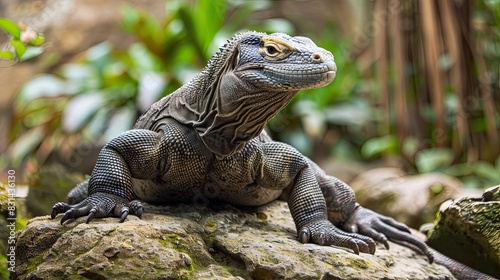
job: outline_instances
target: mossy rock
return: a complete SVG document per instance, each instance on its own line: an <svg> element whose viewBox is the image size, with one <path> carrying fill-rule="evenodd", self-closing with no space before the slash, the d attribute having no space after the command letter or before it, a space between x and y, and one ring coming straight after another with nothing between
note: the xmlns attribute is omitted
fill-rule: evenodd
<svg viewBox="0 0 500 280"><path fill-rule="evenodd" d="M89 224L84 224L85 218L79 218L64 226L60 225L60 216L53 220L46 216L32 219L23 231L18 234L16 277L20 279L77 279L83 277L94 279L339 279L455 279L445 267L435 264L429 264L426 258L404 247L391 243L391 250L379 246L375 255L363 254L357 255L348 249L310 244L301 244L297 239L294 225L287 204L280 200L263 207L247 209L240 209L229 205L207 208L197 208L191 205L155 206L145 204L145 213L142 219L130 215L124 223L119 223L117 218L96 219Z"/></svg>
<svg viewBox="0 0 500 280"><path fill-rule="evenodd" d="M500 200L498 194L500 187L497 186L486 191L482 198L463 198L453 202L445 204L439 212L434 229L430 232L428 242L430 246L447 255L473 268L491 275L500 279Z"/></svg>

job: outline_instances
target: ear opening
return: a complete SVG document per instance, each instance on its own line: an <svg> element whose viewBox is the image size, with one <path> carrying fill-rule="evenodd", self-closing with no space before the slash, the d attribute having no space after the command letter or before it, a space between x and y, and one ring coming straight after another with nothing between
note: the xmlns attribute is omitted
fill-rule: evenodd
<svg viewBox="0 0 500 280"><path fill-rule="evenodd" d="M234 53L232 59L232 69L235 69L239 63L240 59L240 54L239 49L237 46L234 51Z"/></svg>

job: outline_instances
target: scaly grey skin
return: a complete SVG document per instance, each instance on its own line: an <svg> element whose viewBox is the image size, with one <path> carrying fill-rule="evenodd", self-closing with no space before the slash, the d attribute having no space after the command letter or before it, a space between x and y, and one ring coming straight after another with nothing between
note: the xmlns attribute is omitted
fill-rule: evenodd
<svg viewBox="0 0 500 280"><path fill-rule="evenodd" d="M123 133L111 141L102 149L88 184L88 198L84 195L87 184L81 184L70 196L71 205L61 202L54 205L51 216L64 213L60 223L86 215L88 224L93 218L118 217L122 223L129 213L141 217L143 210L140 200L157 204L179 201L201 201L212 200L251 206L263 205L281 197L287 201L296 225L299 240L304 243L310 242L322 245L332 245L350 248L357 254L375 252L375 240L384 243L388 249L388 239L409 244L425 254L432 263L433 257L427 246L411 235L407 226L392 219L363 208L357 204L353 190L342 181L327 175L315 164L289 145L272 140L263 129L270 119L286 106L299 90L325 86L333 80L337 70L331 53L317 46L308 38L277 33L269 35L256 32L246 32L234 36L208 63L204 70L190 82L151 106L136 122L134 129Z"/></svg>

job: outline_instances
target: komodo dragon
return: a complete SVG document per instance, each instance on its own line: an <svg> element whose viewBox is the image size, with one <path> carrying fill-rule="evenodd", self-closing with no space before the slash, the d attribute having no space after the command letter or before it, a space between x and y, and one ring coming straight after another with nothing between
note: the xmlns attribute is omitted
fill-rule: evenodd
<svg viewBox="0 0 500 280"><path fill-rule="evenodd" d="M130 213L140 217L144 209L137 199L157 204L179 201L192 201L198 199L221 201L241 205L258 206L280 198L287 201L296 226L300 242L351 248L356 254L360 252L374 254L376 246L374 240L381 242L389 249L388 240L405 244L426 255L431 262L437 255L424 243L412 236L406 225L357 205L353 190L345 183L324 173L321 168L289 145L272 140L264 130L265 125L290 101L299 90L322 87L333 81L337 70L333 55L306 37L293 37L279 33L269 35L256 32L246 32L235 35L213 57L203 71L182 87L154 104L138 120L133 129L123 133L107 143L101 151L89 181L81 184L68 195L70 204L59 202L54 205L51 217L64 212L61 222L87 215L86 222L102 217L119 217L122 223ZM477 278L479 273L468 268L463 269L446 258L443 264L458 272L457 276Z"/></svg>

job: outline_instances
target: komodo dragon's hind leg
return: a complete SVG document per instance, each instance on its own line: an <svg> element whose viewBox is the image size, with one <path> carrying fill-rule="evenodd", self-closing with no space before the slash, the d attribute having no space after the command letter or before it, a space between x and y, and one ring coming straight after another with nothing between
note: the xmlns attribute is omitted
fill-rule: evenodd
<svg viewBox="0 0 500 280"><path fill-rule="evenodd" d="M427 257L430 263L435 259L429 246L411 234L410 230L406 225L395 220L389 217L384 216L362 207L357 203L354 192L347 184L336 178L328 175L318 166L314 162L309 162L310 166L314 169L316 176L326 202L327 206L328 219L336 226L348 232L355 233L359 233L370 237L379 242L383 243L388 250L389 246L388 240L398 243L411 244Z"/></svg>

